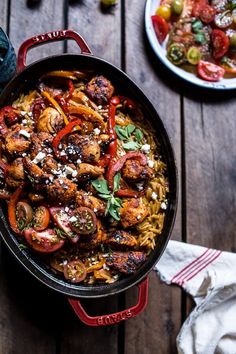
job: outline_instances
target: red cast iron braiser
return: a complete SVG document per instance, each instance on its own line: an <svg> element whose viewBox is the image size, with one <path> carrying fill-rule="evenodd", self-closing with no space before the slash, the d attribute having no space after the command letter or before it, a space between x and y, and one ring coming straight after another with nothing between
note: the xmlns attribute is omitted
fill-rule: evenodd
<svg viewBox="0 0 236 354"><path fill-rule="evenodd" d="M162 151L167 166L169 185L168 204L162 234L159 238L156 248L152 252L143 266L135 273L112 284L87 286L77 284L70 284L46 268L44 264L36 257L38 256L29 250L21 250L15 236L9 227L7 219L7 214L5 209L0 210L0 217L1 235L4 241L10 250L17 259L30 273L47 286L67 296L70 304L81 321L90 326L100 326L114 324L119 322L136 316L146 308L148 297L148 274L161 256L168 242L174 222L176 212L177 200L177 172L173 150L166 131L160 118L151 103L143 93L129 77L123 72L111 64L99 58L95 57L82 37L77 33L71 30L61 30L38 35L27 40L21 45L18 53L17 66L17 74L4 90L0 97L0 107L12 103L20 93L29 91L37 81L39 77L48 71L55 70L92 70L96 73L102 74L112 81L116 88L124 94L140 104L144 111L145 115L156 132L157 138L162 147ZM134 285L138 285L139 292L137 305L117 313L91 317L85 311L78 298L95 298L113 295L126 290ZM26 66L26 56L28 51L33 47L52 41L66 40L64 39L72 39L76 41L81 50L81 54L65 54L52 56L35 62L30 65Z"/></svg>

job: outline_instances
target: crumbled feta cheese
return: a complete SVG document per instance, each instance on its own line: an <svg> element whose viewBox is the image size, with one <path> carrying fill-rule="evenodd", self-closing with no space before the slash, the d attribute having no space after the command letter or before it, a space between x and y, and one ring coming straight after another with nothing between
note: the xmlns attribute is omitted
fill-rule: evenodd
<svg viewBox="0 0 236 354"><path fill-rule="evenodd" d="M141 150L146 153L148 153L150 150L150 145L148 144L144 144L143 146L142 144Z"/></svg>
<svg viewBox="0 0 236 354"><path fill-rule="evenodd" d="M158 199L157 198L157 194L154 192L152 192L151 198L154 200Z"/></svg>
<svg viewBox="0 0 236 354"><path fill-rule="evenodd" d="M141 215L138 215L137 218L137 220L140 220L141 219Z"/></svg>
<svg viewBox="0 0 236 354"><path fill-rule="evenodd" d="M141 183L136 183L136 186L139 191L143 190L144 186L143 188L143 182L139 182Z"/></svg>
<svg viewBox="0 0 236 354"><path fill-rule="evenodd" d="M82 162L79 158L77 161L77 164L80 164Z"/></svg>
<svg viewBox="0 0 236 354"><path fill-rule="evenodd" d="M23 116L24 116L28 113L24 111L20 111L20 115Z"/></svg>
<svg viewBox="0 0 236 354"><path fill-rule="evenodd" d="M32 162L36 164L43 160L45 158L46 154L42 152L39 152L36 156Z"/></svg>
<svg viewBox="0 0 236 354"><path fill-rule="evenodd" d="M107 270L111 270L110 269L106 264L103 264L103 269Z"/></svg>
<svg viewBox="0 0 236 354"><path fill-rule="evenodd" d="M27 154L26 153L22 153L22 157L25 157Z"/></svg>
<svg viewBox="0 0 236 354"><path fill-rule="evenodd" d="M49 179L52 183L54 179L54 177L53 176L49 176Z"/></svg>
<svg viewBox="0 0 236 354"><path fill-rule="evenodd" d="M22 122L22 124L27 124L28 123L27 119L23 119Z"/></svg>
<svg viewBox="0 0 236 354"><path fill-rule="evenodd" d="M66 260L65 260L63 261L63 265L65 265L69 262Z"/></svg>
<svg viewBox="0 0 236 354"><path fill-rule="evenodd" d="M162 202L161 205L161 209L166 210L167 208L167 206L165 202Z"/></svg>
<svg viewBox="0 0 236 354"><path fill-rule="evenodd" d="M154 166L154 161L152 160L148 160L148 166L151 168L155 167Z"/></svg>
<svg viewBox="0 0 236 354"><path fill-rule="evenodd" d="M66 174L72 174L74 170L69 166L67 166L66 164L65 169Z"/></svg>
<svg viewBox="0 0 236 354"><path fill-rule="evenodd" d="M78 221L76 220L78 219L74 216L70 217L69 221L72 222Z"/></svg>
<svg viewBox="0 0 236 354"><path fill-rule="evenodd" d="M61 151L60 154L60 156L65 156L66 154L66 152L65 151Z"/></svg>
<svg viewBox="0 0 236 354"><path fill-rule="evenodd" d="M25 130L24 131L23 129L19 131L19 134L27 138L30 138L30 133Z"/></svg>
<svg viewBox="0 0 236 354"><path fill-rule="evenodd" d="M122 151L120 151L119 155L122 156L126 155L126 152Z"/></svg>
<svg viewBox="0 0 236 354"><path fill-rule="evenodd" d="M72 177L76 177L78 173L76 170L73 170L72 175Z"/></svg>
<svg viewBox="0 0 236 354"><path fill-rule="evenodd" d="M66 205L65 210L66 213L67 211L68 213L69 209Z"/></svg>
<svg viewBox="0 0 236 354"><path fill-rule="evenodd" d="M59 182L62 186L63 183L63 180L60 180L59 178Z"/></svg>
<svg viewBox="0 0 236 354"><path fill-rule="evenodd" d="M32 115L32 112L29 112L27 113L29 117L32 117L33 113Z"/></svg>
<svg viewBox="0 0 236 354"><path fill-rule="evenodd" d="M95 128L94 130L94 134L97 135L101 134L100 133L100 129L99 128Z"/></svg>
<svg viewBox="0 0 236 354"><path fill-rule="evenodd" d="M94 209L93 209L95 213L98 211L95 207Z"/></svg>
<svg viewBox="0 0 236 354"><path fill-rule="evenodd" d="M100 105L96 108L101 109L102 109L102 105Z"/></svg>

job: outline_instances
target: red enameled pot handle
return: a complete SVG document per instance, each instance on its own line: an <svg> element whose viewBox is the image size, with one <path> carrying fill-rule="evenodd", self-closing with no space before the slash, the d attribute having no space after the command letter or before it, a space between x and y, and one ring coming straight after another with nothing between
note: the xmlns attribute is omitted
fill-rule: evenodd
<svg viewBox="0 0 236 354"><path fill-rule="evenodd" d="M28 39L24 42L21 45L18 52L17 65L17 72L19 72L23 70L26 66L26 57L28 50L35 46L42 45L43 43L58 41L68 39L72 39L76 41L81 50L82 55L83 54L93 54L84 39L76 32L72 30L59 30L57 31L49 32L47 33L38 35Z"/></svg>
<svg viewBox="0 0 236 354"><path fill-rule="evenodd" d="M122 321L136 316L144 310L147 304L148 298L148 278L144 278L146 279L138 285L139 288L138 303L134 306L120 312L105 315L90 317L86 312L79 300L69 298L68 300L74 311L81 321L87 325L92 326L103 326L107 325L116 324Z"/></svg>

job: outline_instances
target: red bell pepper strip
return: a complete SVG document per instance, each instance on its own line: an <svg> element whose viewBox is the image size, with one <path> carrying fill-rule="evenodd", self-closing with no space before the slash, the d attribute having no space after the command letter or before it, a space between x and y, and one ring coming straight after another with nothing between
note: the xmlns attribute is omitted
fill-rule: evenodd
<svg viewBox="0 0 236 354"><path fill-rule="evenodd" d="M68 82L68 93L66 97L66 100L68 100L72 97L74 90L74 86L73 81L69 79Z"/></svg>
<svg viewBox="0 0 236 354"><path fill-rule="evenodd" d="M147 158L143 153L139 152L130 152L119 158L120 159L116 161L109 165L109 167L107 175L108 184L110 189L113 190L113 185L114 177L117 172L121 170L127 159L131 159L131 158L140 160L141 165L145 166L147 163Z"/></svg>
<svg viewBox="0 0 236 354"><path fill-rule="evenodd" d="M22 185L13 193L9 201L8 206L8 217L10 225L13 231L18 234L22 234L18 227L16 215L16 206L21 194L22 194L24 187L24 185Z"/></svg>
<svg viewBox="0 0 236 354"><path fill-rule="evenodd" d="M70 122L62 129L61 129L53 140L52 144L54 151L55 155L59 158L60 158L60 153L58 149L58 147L60 143L63 138L64 137L71 132L73 128L77 125L81 125L81 121L80 119L76 119L76 120Z"/></svg>
<svg viewBox="0 0 236 354"><path fill-rule="evenodd" d="M134 190L130 189L126 188L128 189L122 189L118 190L115 194L115 196L123 198L137 198L139 196L139 192L138 192Z"/></svg>

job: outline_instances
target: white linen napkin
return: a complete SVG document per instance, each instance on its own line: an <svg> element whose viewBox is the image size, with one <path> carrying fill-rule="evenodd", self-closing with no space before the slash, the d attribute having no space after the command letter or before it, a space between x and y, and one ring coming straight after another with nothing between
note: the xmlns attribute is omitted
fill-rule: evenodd
<svg viewBox="0 0 236 354"><path fill-rule="evenodd" d="M164 254L154 269L157 271L162 281L168 284L176 284L180 286L193 297L196 306L184 323L176 340L179 354L236 354L236 254L216 250L188 244L176 241L170 241Z"/></svg>

